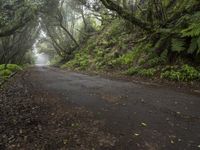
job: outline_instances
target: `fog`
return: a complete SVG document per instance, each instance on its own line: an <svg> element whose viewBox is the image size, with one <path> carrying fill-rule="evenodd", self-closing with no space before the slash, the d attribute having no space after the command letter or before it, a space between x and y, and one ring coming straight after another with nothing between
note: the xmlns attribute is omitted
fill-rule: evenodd
<svg viewBox="0 0 200 150"><path fill-rule="evenodd" d="M43 54L38 54L34 55L36 56L36 59L35 64L38 66L44 66L49 65L49 58L47 54L41 53Z"/></svg>

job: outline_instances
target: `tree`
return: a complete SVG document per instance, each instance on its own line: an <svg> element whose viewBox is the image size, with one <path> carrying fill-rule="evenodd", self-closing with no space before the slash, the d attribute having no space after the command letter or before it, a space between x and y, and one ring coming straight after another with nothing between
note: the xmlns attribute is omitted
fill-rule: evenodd
<svg viewBox="0 0 200 150"><path fill-rule="evenodd" d="M17 31L21 29L28 24L31 20L35 19L35 15L37 14L39 10L42 6L42 1L38 0L35 0L34 2L22 0L12 0L8 1L4 0L0 3L0 9L1 7L0 14L0 37L9 36L13 34Z"/></svg>

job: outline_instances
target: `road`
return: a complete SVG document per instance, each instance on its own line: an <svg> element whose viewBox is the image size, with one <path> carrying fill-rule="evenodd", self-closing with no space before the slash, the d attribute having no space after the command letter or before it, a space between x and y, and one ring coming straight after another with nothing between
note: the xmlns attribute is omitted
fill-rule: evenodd
<svg viewBox="0 0 200 150"><path fill-rule="evenodd" d="M32 88L39 89L41 88L60 97L64 101L69 102L76 106L84 107L87 111L92 112L95 117L95 119L104 121L104 125L103 130L117 137L117 141L113 149L126 150L138 149L161 150L196 150L200 149L200 96L188 92L171 89L170 87L155 86L139 84L120 80L116 80L107 78L103 78L99 76L92 76L58 69L49 67L34 67L29 70L25 78L25 82L31 82Z"/></svg>

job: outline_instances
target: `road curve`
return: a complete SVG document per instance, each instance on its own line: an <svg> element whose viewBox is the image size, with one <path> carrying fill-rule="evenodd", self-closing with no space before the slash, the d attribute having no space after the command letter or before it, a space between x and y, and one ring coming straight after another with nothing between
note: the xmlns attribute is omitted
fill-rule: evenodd
<svg viewBox="0 0 200 150"><path fill-rule="evenodd" d="M151 149L172 150L196 150L200 149L200 96L184 92L176 91L169 88L150 86L128 82L103 78L99 76L91 76L58 69L49 67L36 67L29 69L25 80L32 83L33 88L42 88L50 92L60 96L64 100L69 101L75 105L85 107L88 111L92 111L97 119L101 119L105 121L105 131L109 132L119 138L118 147L124 150L140 149L139 147L143 144Z"/></svg>

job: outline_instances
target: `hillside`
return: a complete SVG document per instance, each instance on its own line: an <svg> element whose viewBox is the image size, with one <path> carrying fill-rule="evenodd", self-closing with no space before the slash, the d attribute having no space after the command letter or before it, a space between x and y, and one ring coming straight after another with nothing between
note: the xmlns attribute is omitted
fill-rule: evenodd
<svg viewBox="0 0 200 150"><path fill-rule="evenodd" d="M193 56L189 52L194 43L188 44L188 42L184 45L177 40L177 43L173 43L173 39L168 47L174 51L170 53L167 47L161 47L164 45L159 45L163 39L161 38L157 40L157 43L154 42L152 36L144 32L139 32L135 27L120 19L115 19L110 23L106 25L102 30L98 31L95 35L91 36L83 46L79 50L74 52L74 58L65 64L60 67L64 68L68 68L76 70L82 70L100 72L114 72L112 71L119 73L123 75L138 76L147 78L158 79L164 79L176 81L200 81L199 52ZM189 29L184 29L184 31L190 33ZM196 34L200 35L197 32L193 31L195 35ZM189 46L187 50L183 47ZM158 52L159 48L162 53ZM180 49L179 52L175 50ZM199 25L197 29L200 29Z"/></svg>

